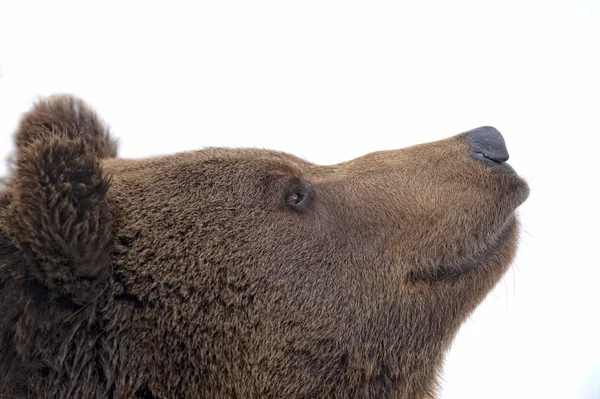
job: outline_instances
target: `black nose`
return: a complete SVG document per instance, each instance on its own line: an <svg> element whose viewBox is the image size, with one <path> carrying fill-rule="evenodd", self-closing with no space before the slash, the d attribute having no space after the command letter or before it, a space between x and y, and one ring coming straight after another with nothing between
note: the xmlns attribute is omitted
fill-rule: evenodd
<svg viewBox="0 0 600 399"><path fill-rule="evenodd" d="M471 155L475 158L483 161L487 163L501 163L505 162L510 158L503 137L499 131L493 127L485 126L468 131L466 135L471 145Z"/></svg>

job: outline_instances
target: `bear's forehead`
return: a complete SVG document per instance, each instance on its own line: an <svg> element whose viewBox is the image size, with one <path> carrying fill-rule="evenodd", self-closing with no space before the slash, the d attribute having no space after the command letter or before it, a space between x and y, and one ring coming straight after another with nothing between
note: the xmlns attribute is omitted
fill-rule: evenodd
<svg viewBox="0 0 600 399"><path fill-rule="evenodd" d="M288 166L308 168L314 168L316 165L306 160L292 154L280 151L271 150L256 148L234 148L210 147L205 149L188 153L183 153L189 156L198 157L199 160L210 161L215 161L220 160L224 161L239 162L244 164L253 163L270 165L283 167Z"/></svg>
<svg viewBox="0 0 600 399"><path fill-rule="evenodd" d="M102 161L106 171L110 174L119 175L125 175L134 174L141 177L147 174L150 175L171 170L201 170L209 167L224 170L235 170L239 172L256 173L274 173L311 174L325 168L291 154L279 151L254 148L235 148L209 147L200 150L177 153L172 155L151 157L142 159L110 158Z"/></svg>

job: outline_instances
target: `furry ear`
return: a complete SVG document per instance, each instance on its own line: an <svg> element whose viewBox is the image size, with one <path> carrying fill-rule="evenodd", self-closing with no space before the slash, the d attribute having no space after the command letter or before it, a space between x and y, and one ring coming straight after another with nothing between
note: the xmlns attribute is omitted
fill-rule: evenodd
<svg viewBox="0 0 600 399"><path fill-rule="evenodd" d="M62 96L40 101L22 120L15 137L17 150L14 161L13 175L9 181L17 242L24 257L25 274L47 287L51 295L58 297L66 297L77 304L87 303L97 296L108 280L110 273L109 249L112 240L111 218L106 198L110 180L102 173L99 157L116 156L116 143L110 138L106 129L93 112L80 100Z"/></svg>
<svg viewBox="0 0 600 399"><path fill-rule="evenodd" d="M18 150L31 144L42 137L50 135L72 139L81 138L95 154L98 158L116 157L118 144L110 135L109 128L87 104L80 99L67 95L55 95L38 101L32 110L23 117L15 134L15 144Z"/></svg>

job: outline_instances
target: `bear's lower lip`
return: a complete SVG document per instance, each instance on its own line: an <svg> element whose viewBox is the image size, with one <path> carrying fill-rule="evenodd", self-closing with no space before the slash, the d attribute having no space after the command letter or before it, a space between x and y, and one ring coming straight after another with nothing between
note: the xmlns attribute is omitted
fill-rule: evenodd
<svg viewBox="0 0 600 399"><path fill-rule="evenodd" d="M516 195L516 203L515 208L519 206L526 201L529 196L530 190L528 185L526 181L522 178L514 171L511 176L516 180L516 187L515 191Z"/></svg>

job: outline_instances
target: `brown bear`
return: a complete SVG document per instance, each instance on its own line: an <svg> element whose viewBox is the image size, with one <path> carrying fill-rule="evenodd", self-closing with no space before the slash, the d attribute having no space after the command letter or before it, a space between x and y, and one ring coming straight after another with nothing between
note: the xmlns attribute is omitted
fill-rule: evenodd
<svg viewBox="0 0 600 399"><path fill-rule="evenodd" d="M528 198L528 186L505 161L509 158L501 134L492 127L482 127L444 140L393 151L376 152L337 165L319 166L288 154L268 150L212 148L150 159L126 160L117 158L117 145L96 113L80 100L66 95L41 100L22 119L15 135L16 151L5 189L0 192L0 394L1 398L431 398L436 396L436 381L445 353L460 325L505 273L515 253L518 231L515 209Z"/></svg>

